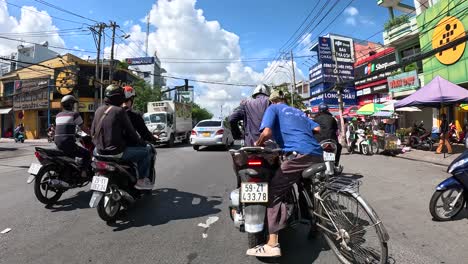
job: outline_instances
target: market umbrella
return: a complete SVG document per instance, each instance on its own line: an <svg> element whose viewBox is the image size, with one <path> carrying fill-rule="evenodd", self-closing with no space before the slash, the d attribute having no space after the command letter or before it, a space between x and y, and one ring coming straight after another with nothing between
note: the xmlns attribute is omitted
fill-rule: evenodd
<svg viewBox="0 0 468 264"><path fill-rule="evenodd" d="M394 112L392 111L407 112L414 112L423 111L416 107L405 107L399 108L395 110L394 106L394 102L392 102L387 104L380 110L383 111L387 111Z"/></svg>
<svg viewBox="0 0 468 264"><path fill-rule="evenodd" d="M372 115L375 113L380 111L384 106L383 104L379 104L371 103L365 105L360 108L359 109L356 113L359 115Z"/></svg>
<svg viewBox="0 0 468 264"><path fill-rule="evenodd" d="M353 117L357 116L356 112L358 111L359 107L357 106L349 106L351 107L347 107L343 112L343 116Z"/></svg>
<svg viewBox="0 0 468 264"><path fill-rule="evenodd" d="M412 106L419 106L434 107L438 108L444 105L448 105L463 102L468 102L468 90L450 82L446 80L439 76L437 76L428 84L418 90L411 95L395 103L395 108L399 109L397 108Z"/></svg>

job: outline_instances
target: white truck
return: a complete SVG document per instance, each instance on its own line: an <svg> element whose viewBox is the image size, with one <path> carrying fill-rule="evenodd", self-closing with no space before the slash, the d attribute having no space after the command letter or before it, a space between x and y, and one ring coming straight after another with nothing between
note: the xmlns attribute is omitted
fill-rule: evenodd
<svg viewBox="0 0 468 264"><path fill-rule="evenodd" d="M192 128L192 112L191 105L172 101L158 101L156 102L149 102L147 106L147 113L144 114L144 118L146 125L150 131L160 139L160 143L172 147L176 143L182 142L187 143L189 142Z"/></svg>

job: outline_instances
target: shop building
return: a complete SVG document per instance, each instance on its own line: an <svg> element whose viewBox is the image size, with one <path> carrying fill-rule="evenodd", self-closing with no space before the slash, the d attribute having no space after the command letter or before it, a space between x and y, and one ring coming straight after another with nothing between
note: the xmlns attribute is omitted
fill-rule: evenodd
<svg viewBox="0 0 468 264"><path fill-rule="evenodd" d="M356 80L355 83L357 100L357 104L360 106L371 103L384 103L390 100L387 82L387 77L391 75L392 71L385 71L386 68L396 64L397 62L394 48L387 48L377 53L362 60L358 61L354 64L355 69L354 74ZM377 75L373 74L376 70L384 70Z"/></svg>
<svg viewBox="0 0 468 264"><path fill-rule="evenodd" d="M441 46L448 45L458 38L466 37L466 30L468 30L468 1L464 0L449 0L429 1L415 0L415 5L417 12L417 22L420 32L420 40L421 52L425 53ZM468 55L465 42L436 54L436 55L423 60L422 64L424 79L424 83L428 83L438 76L463 87L468 88ZM468 114L460 109L457 105L449 107L445 107L442 111L447 114L449 122L454 120L459 130L464 126L468 124ZM433 126L439 126L438 114L437 110L433 115Z"/></svg>
<svg viewBox="0 0 468 264"><path fill-rule="evenodd" d="M419 41L419 36L420 32L415 13L416 7L396 1L380 0L376 4L389 9L389 17L384 27L383 38L385 45L393 47L395 51L396 62L399 63L403 60L407 60L420 54L421 48ZM410 95L424 85L423 66L422 61L418 61L414 63L391 73L391 76L387 77L387 82L389 97L393 100L400 100ZM425 122L427 130L432 127L434 110L431 108L423 108L421 112L399 112L399 127L410 127L416 122ZM402 14L396 17L393 10L399 10Z"/></svg>
<svg viewBox="0 0 468 264"><path fill-rule="evenodd" d="M16 125L24 123L26 138L31 139L46 137L47 129L50 124L54 123L56 114L61 111L60 100L65 95L72 94L79 100L78 109L84 121L84 128L90 128L94 116L95 90L100 90L99 82L95 82L95 65L70 54L68 54L45 61L38 64L12 71L0 78L0 93L7 95L0 98L0 105L9 105L11 109L11 119L2 118L2 137L12 124ZM116 70L113 80L109 80L108 69L105 69L103 79L103 88L111 82L121 84L133 82L139 78L126 70Z"/></svg>

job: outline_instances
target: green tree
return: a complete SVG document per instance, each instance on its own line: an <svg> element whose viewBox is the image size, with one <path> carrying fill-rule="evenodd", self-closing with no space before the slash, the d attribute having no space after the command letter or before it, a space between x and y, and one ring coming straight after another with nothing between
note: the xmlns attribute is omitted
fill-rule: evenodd
<svg viewBox="0 0 468 264"><path fill-rule="evenodd" d="M147 83L143 80L139 80L133 84L133 88L134 88L137 96L136 97L134 103L134 109L144 113L147 112L147 103L149 102L160 101L161 99L161 89L158 87L153 87L153 88Z"/></svg>
<svg viewBox="0 0 468 264"><path fill-rule="evenodd" d="M277 91L281 91L284 93L285 93L288 104L292 105L291 104L291 95L289 87L290 86L288 83L284 83L273 87L273 90ZM299 94L295 93L294 94L294 103L293 107L300 109L305 109L305 105L303 103L303 99Z"/></svg>
<svg viewBox="0 0 468 264"><path fill-rule="evenodd" d="M200 107L198 104L194 103L192 103L192 120L193 118L194 122L198 122L202 120L209 119L211 119L213 116L214 115L204 108Z"/></svg>

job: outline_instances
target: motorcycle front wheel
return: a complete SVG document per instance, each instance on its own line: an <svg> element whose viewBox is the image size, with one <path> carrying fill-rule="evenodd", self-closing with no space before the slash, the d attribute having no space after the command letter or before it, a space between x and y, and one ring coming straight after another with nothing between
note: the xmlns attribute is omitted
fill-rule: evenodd
<svg viewBox="0 0 468 264"><path fill-rule="evenodd" d="M46 205L51 205L56 203L60 198L63 193L63 191L56 188L50 186L50 181L55 179L59 180L59 174L54 166L50 166L40 171L35 180L34 187L34 192L37 199L42 203Z"/></svg>
<svg viewBox="0 0 468 264"><path fill-rule="evenodd" d="M450 220L459 214L463 208L465 202L465 198L462 189L451 188L446 190L434 192L430 201L429 209L432 216L434 220L439 221L446 221ZM455 200L459 196L457 201L455 204L451 205Z"/></svg>
<svg viewBox="0 0 468 264"><path fill-rule="evenodd" d="M362 154L364 155L368 155L370 154L369 147L368 145L361 145L362 150Z"/></svg>

